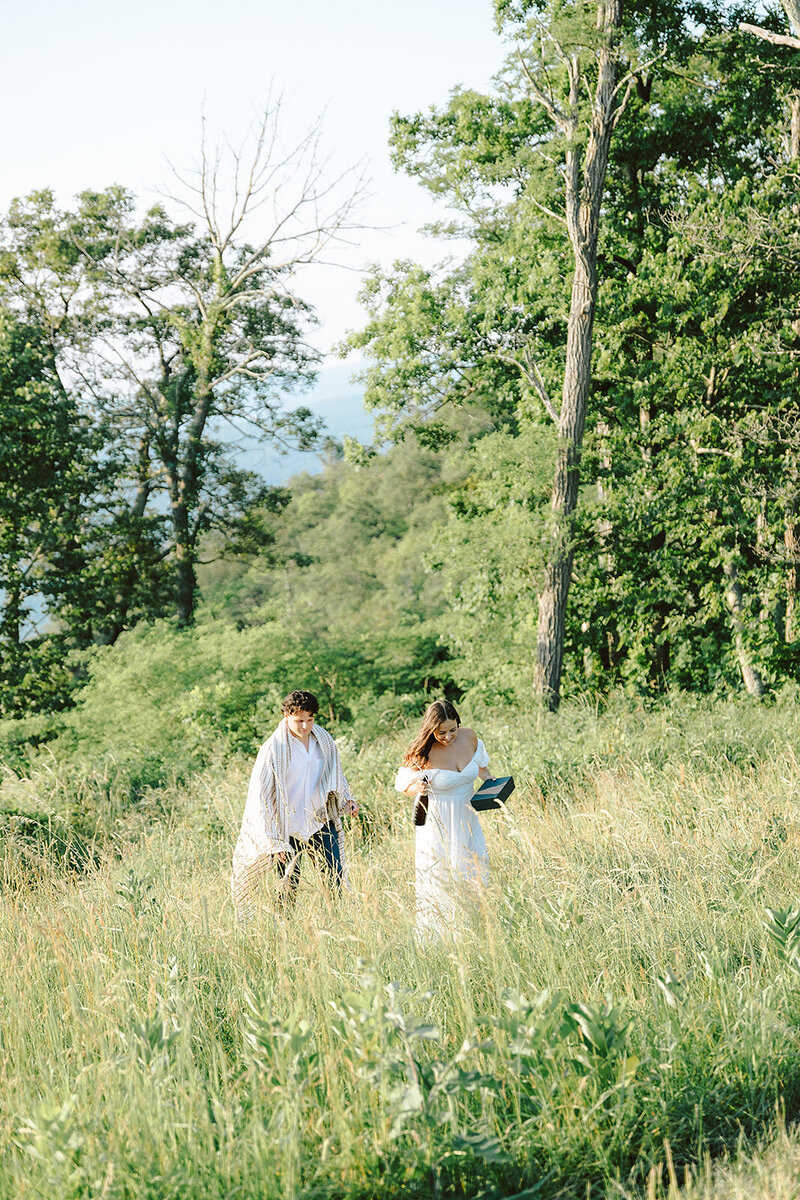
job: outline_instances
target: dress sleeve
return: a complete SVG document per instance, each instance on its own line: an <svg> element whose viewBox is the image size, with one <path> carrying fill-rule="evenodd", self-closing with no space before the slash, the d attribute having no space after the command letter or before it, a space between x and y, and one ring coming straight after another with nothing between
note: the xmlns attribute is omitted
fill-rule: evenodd
<svg viewBox="0 0 800 1200"><path fill-rule="evenodd" d="M477 763L479 768L487 768L489 764L489 756L482 740L478 738L476 754Z"/></svg>
<svg viewBox="0 0 800 1200"><path fill-rule="evenodd" d="M396 776L394 785L396 790L404 793L406 788L423 774L423 772L407 766L401 766L398 771Z"/></svg>

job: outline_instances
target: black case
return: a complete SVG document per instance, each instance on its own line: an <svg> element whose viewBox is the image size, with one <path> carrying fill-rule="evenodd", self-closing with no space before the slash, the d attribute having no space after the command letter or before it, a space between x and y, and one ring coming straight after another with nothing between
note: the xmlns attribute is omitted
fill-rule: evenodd
<svg viewBox="0 0 800 1200"><path fill-rule="evenodd" d="M483 781L480 788L476 790L470 802L475 811L484 811L500 808L516 788L512 776Z"/></svg>

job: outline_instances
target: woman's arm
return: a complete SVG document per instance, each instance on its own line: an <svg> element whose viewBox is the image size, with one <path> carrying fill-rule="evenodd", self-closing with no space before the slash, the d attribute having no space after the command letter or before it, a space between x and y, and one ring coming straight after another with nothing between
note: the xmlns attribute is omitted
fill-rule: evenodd
<svg viewBox="0 0 800 1200"><path fill-rule="evenodd" d="M411 783L407 788L403 789L404 793L408 796L411 797L423 794L428 791L429 787L427 780L420 779Z"/></svg>
<svg viewBox="0 0 800 1200"><path fill-rule="evenodd" d="M489 768L489 756L481 739L477 739L477 749L479 765L478 775L481 780L485 780L494 779L495 777Z"/></svg>
<svg viewBox="0 0 800 1200"><path fill-rule="evenodd" d="M402 766L397 773L395 781L395 789L412 798L427 791L428 786L425 772Z"/></svg>

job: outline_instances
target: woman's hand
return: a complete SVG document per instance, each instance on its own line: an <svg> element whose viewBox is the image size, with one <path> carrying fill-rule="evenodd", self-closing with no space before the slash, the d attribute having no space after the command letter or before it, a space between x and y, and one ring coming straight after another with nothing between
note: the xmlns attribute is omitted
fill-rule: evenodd
<svg viewBox="0 0 800 1200"><path fill-rule="evenodd" d="M428 792L430 786L426 778L413 781L405 790L405 793L409 796L416 796Z"/></svg>

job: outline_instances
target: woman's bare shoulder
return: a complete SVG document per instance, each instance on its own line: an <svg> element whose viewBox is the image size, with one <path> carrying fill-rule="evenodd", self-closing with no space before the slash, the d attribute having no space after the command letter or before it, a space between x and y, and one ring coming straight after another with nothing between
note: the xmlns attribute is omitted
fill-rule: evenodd
<svg viewBox="0 0 800 1200"><path fill-rule="evenodd" d="M467 739L472 746L474 750L477 746L478 740L478 734L471 728L462 726L460 732L465 741Z"/></svg>

